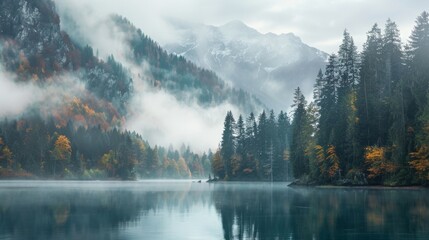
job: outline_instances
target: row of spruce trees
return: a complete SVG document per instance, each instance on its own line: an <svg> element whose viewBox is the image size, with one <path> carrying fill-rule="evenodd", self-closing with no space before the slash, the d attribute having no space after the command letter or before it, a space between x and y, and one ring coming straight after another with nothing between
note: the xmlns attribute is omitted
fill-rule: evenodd
<svg viewBox="0 0 429 240"><path fill-rule="evenodd" d="M423 12L417 19L408 43L402 45L399 31L395 22L388 19L383 32L376 23L367 34L367 40L363 47L363 51L359 54L350 33L344 31L342 43L337 54L330 55L326 68L318 73L314 89L313 102L307 103L303 94L299 88L295 90L291 127L283 127L280 122L280 115L276 123L271 116L268 127L264 128L264 117L259 117L259 124L254 124L253 135L245 134L243 139L257 139L256 145L246 144L246 150L242 151L242 131L240 125L240 118L235 128L231 112L227 114L221 145L213 160L214 173L221 178L237 178L244 174L256 172L254 179L268 180L280 180L287 176L289 170L286 166L291 163L293 176L305 183L327 184L325 183L362 185L367 184L403 185L416 184L426 184L429 179L429 41L429 13ZM286 139L286 143L282 144L280 139ZM248 124L252 125L252 121L249 117Z"/></svg>
<svg viewBox="0 0 429 240"><path fill-rule="evenodd" d="M264 111L259 116L257 120L252 112L246 120L240 115L236 123L232 112L228 112L225 119L221 145L219 150L214 154L212 162L212 170L215 175L222 179L235 180L254 180L256 179L268 181L284 181L291 177L289 166L288 161L290 138L290 122L286 113L282 112L276 117L274 111L270 111L269 115Z"/></svg>

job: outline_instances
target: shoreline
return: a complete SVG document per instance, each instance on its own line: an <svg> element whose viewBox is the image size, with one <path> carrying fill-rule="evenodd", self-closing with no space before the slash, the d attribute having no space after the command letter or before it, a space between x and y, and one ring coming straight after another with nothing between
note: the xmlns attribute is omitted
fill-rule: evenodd
<svg viewBox="0 0 429 240"><path fill-rule="evenodd" d="M393 190L397 189L410 190L422 190L429 189L429 186L415 185L399 186L377 185L338 185L328 184L324 185L314 184L305 184L293 182L283 182L279 181L275 182L263 181L228 181L220 180L210 181L206 179L138 179L132 180L110 179L61 179L39 178L2 178L0 182L42 182L51 182L55 181L60 182L124 182L158 181L162 181L181 182L188 181L194 183L238 183L251 184L274 183L278 184L283 183L285 187L295 188L322 189L355 189L378 190Z"/></svg>
<svg viewBox="0 0 429 240"><path fill-rule="evenodd" d="M288 185L288 187L295 188L308 188L329 189L375 189L373 190L380 189L378 190L385 189L407 189L411 190L416 189L429 189L429 186L415 185L393 186L385 185L345 185L323 184L302 184L294 182L293 182Z"/></svg>
<svg viewBox="0 0 429 240"><path fill-rule="evenodd" d="M293 186L288 185L288 187L295 188L305 188L326 189L367 189L380 190L384 190L393 189L391 190L397 189L412 190L425 189L429 189L428 187L416 185L408 186L395 186L375 185L370 185L352 186L348 186L328 185L306 185L308 186L300 185L291 185Z"/></svg>

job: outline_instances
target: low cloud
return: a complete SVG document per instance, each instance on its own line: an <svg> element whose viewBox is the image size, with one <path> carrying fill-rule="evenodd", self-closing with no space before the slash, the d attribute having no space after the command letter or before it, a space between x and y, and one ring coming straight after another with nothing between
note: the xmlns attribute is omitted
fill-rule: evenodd
<svg viewBox="0 0 429 240"><path fill-rule="evenodd" d="M177 148L183 144L191 146L193 150L202 152L208 150L209 148L214 149L218 146L223 127L223 121L227 111L232 110L237 113L235 107L229 104L222 104L222 105L204 108L195 103L189 103L185 104L179 101L172 95L162 90L147 90L141 89L137 91L131 103L130 108L131 116L129 117L125 126L128 130L132 130L141 133L144 138L149 139L151 143L166 146L170 144Z"/></svg>
<svg viewBox="0 0 429 240"><path fill-rule="evenodd" d="M15 117L20 114L24 112L28 107L36 102L39 102L42 97L40 89L36 86L34 84L18 83L15 80L16 77L12 74L3 71L0 65L0 102L2 103L0 109L0 118L9 117Z"/></svg>
<svg viewBox="0 0 429 240"><path fill-rule="evenodd" d="M111 13L122 13L120 12L111 12L86 5L73 0L57 1L61 18L69 18L77 25L62 24L66 31L81 44L89 44L97 51L102 58L112 55L129 71L134 83L134 93L128 105L128 115L123 129L134 131L140 134L153 145L169 146L171 144L178 149L182 144L189 145L194 151L201 152L211 149L216 149L220 140L223 127L224 118L227 112L231 110L237 115L239 111L232 105L228 103L207 107L203 107L198 104L196 98L197 94L191 91L185 93L187 99L180 99L164 90L155 88L150 85L148 79L154 80L146 63L138 66L129 60L130 48L126 44L126 38L109 19Z"/></svg>
<svg viewBox="0 0 429 240"><path fill-rule="evenodd" d="M46 83L42 84L29 81L17 81L17 76L13 73L4 70L4 69L0 64L0 101L2 105L0 109L0 118L14 118L18 117L32 109L38 109L42 114L51 113L57 110L61 110L66 103L65 100L70 100L74 97L81 97L86 92L84 83L80 81L77 77L69 74L58 76L50 83Z"/></svg>

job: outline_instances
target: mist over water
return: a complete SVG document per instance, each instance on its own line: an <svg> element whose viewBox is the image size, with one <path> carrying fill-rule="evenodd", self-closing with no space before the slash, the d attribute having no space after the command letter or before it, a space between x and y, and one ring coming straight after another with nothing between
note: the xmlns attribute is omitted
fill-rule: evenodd
<svg viewBox="0 0 429 240"><path fill-rule="evenodd" d="M427 239L429 235L429 192L425 189L311 188L288 188L285 183L221 183L211 184L188 181L159 180L155 181L114 182L96 182L10 181L0 182L0 239Z"/></svg>

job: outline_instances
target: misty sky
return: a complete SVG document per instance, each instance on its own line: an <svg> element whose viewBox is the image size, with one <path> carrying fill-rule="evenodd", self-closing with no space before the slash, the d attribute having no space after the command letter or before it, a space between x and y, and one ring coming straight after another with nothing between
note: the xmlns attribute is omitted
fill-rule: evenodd
<svg viewBox="0 0 429 240"><path fill-rule="evenodd" d="M399 26L403 40L407 40L414 24L415 18L424 10L429 11L429 1L425 0L297 0L182 0L125 0L119 1L93 0L89 1L75 0L83 4L91 5L97 14L118 13L125 16L146 33L161 44L174 41L175 34L170 27L170 22L202 23L210 25L221 25L233 20L240 20L261 32L287 33L292 32L299 36L306 43L329 53L336 52L341 39L343 30L347 28L354 38L360 50L366 38L366 33L376 21L383 27L387 18L394 20Z"/></svg>

